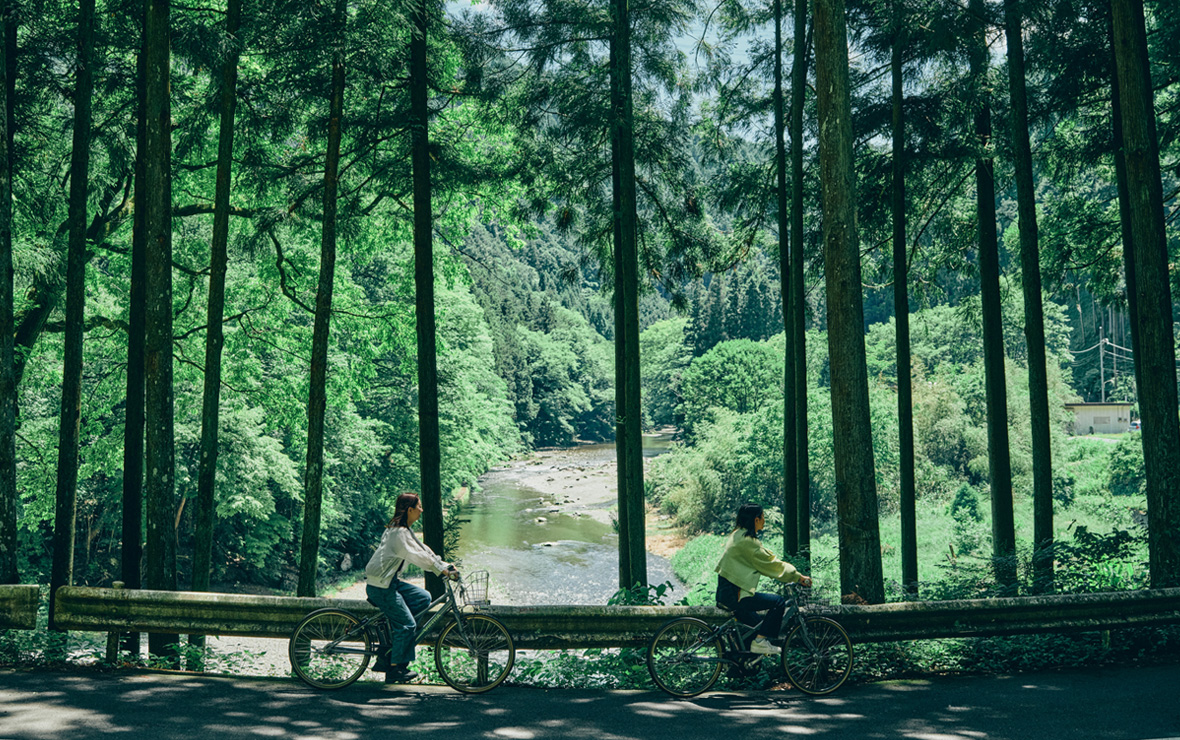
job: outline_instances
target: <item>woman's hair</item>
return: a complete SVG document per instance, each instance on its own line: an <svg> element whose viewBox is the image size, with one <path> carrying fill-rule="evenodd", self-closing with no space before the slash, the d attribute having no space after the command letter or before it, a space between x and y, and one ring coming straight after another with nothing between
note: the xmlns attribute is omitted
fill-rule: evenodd
<svg viewBox="0 0 1180 740"><path fill-rule="evenodd" d="M754 503L743 503L738 507L736 518L736 525L738 529L744 529L747 537L757 538L757 533L755 522L758 518L763 516L764 511L762 506Z"/></svg>
<svg viewBox="0 0 1180 740"><path fill-rule="evenodd" d="M407 515L408 510L418 506L420 500L417 494L410 492L405 492L400 494L396 500L394 515L387 524L386 527L400 526L408 528Z"/></svg>

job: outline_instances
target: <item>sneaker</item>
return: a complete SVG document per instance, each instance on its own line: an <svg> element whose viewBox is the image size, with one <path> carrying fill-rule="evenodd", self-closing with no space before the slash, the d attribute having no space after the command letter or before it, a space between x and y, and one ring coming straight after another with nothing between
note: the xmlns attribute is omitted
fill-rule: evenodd
<svg viewBox="0 0 1180 740"><path fill-rule="evenodd" d="M770 643L767 638L759 636L754 639L750 647L750 651L757 654L770 655L780 654L782 649Z"/></svg>
<svg viewBox="0 0 1180 740"><path fill-rule="evenodd" d="M409 683L418 678L419 673L404 668L394 667L389 671L385 673L385 684Z"/></svg>

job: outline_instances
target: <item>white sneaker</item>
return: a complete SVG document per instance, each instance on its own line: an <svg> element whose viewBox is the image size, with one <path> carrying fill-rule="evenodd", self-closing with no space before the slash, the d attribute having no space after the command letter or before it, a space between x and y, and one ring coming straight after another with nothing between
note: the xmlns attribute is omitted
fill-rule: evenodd
<svg viewBox="0 0 1180 740"><path fill-rule="evenodd" d="M750 647L750 651L754 653L766 655L776 655L781 653L781 649L771 643L764 637L759 636L755 638Z"/></svg>

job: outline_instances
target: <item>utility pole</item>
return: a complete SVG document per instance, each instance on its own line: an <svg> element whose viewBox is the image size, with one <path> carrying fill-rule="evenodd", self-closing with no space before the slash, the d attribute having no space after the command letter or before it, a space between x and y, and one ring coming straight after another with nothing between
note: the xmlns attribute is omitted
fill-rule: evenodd
<svg viewBox="0 0 1180 740"><path fill-rule="evenodd" d="M1104 359L1104 348L1107 340L1103 334L1100 338L1099 347L1100 377L1100 388L1101 392L1100 397L1101 401L1105 403L1106 394L1105 393L1105 382ZM1100 334L1102 330L1100 326Z"/></svg>

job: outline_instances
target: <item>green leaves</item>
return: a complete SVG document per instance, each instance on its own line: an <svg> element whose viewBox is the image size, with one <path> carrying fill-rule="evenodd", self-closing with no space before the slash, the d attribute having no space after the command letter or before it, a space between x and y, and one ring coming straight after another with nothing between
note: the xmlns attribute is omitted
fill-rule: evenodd
<svg viewBox="0 0 1180 740"><path fill-rule="evenodd" d="M742 415L782 397L782 355L774 353L767 344L746 340L735 340L720 343L693 363L684 373L682 382L684 429L691 437L696 424L709 419L712 409L726 409Z"/></svg>

